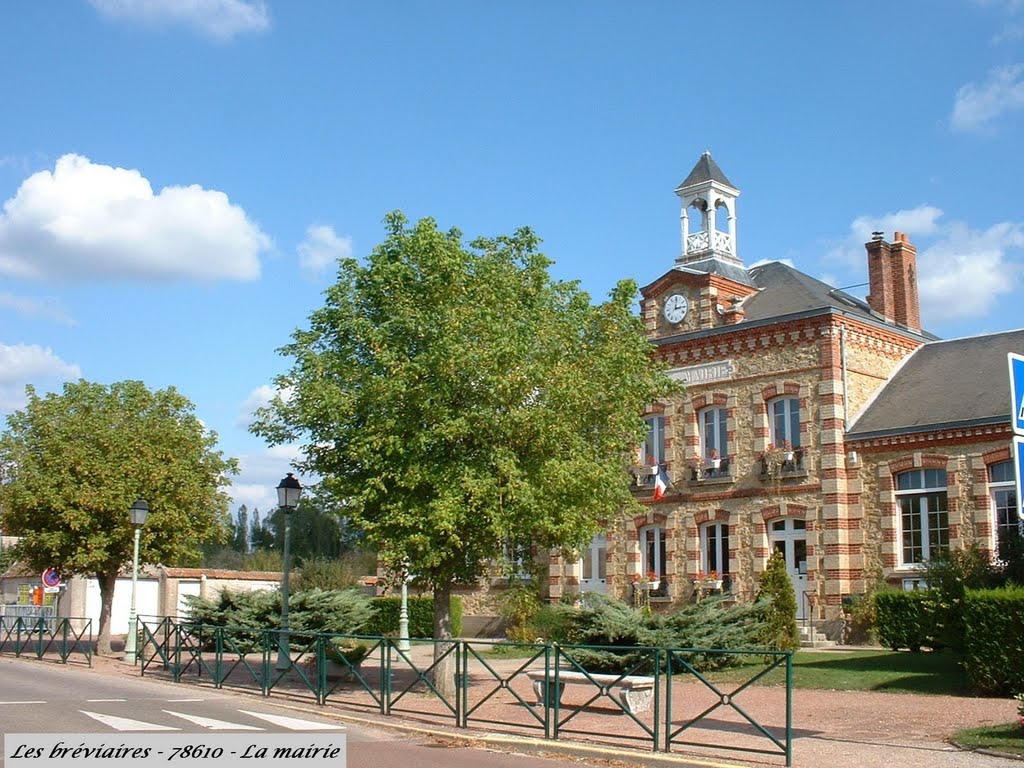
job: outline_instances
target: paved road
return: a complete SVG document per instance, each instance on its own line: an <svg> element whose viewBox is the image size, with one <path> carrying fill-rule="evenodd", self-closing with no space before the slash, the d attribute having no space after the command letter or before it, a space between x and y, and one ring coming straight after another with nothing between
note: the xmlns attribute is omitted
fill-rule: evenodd
<svg viewBox="0 0 1024 768"><path fill-rule="evenodd" d="M26 660L0 658L0 733L106 733L115 732L208 733L290 733L345 734L349 768L387 768L391 766L415 766L419 768L525 768L530 765L545 768L579 768L576 761L486 751L451 745L441 745L425 739L336 722L314 710L300 712L254 697L138 679L101 675L87 669ZM315 763L299 761L296 768Z"/></svg>

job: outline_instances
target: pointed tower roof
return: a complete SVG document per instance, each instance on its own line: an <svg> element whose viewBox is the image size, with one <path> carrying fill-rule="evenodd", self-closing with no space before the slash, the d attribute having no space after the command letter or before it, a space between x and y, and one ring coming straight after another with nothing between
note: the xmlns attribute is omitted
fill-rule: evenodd
<svg viewBox="0 0 1024 768"><path fill-rule="evenodd" d="M693 185L714 181L733 189L738 189L727 178L712 157L710 151L704 151L685 180L677 187L677 191Z"/></svg>

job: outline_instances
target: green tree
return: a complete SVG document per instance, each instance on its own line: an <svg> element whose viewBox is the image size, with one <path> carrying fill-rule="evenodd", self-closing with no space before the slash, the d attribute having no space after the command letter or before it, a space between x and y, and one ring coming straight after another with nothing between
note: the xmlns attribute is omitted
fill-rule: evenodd
<svg viewBox="0 0 1024 768"><path fill-rule="evenodd" d="M228 518L227 474L236 472L235 462L215 451L216 437L194 416L192 403L173 388L153 392L137 381L118 382L109 386L83 381L65 384L62 393L39 397L33 388L27 388L28 405L7 417L7 429L0 439L0 526L9 534L22 537L16 548L18 557L35 570L53 566L65 576L95 576L100 584L101 606L96 653L110 654L110 613L117 576L132 561L134 534L127 511L137 497L148 501L151 513L141 533L140 562L176 563L197 557L204 541L226 537Z"/></svg>
<svg viewBox="0 0 1024 768"><path fill-rule="evenodd" d="M549 260L537 251L539 240L529 229L464 245L457 229L443 234L429 218L410 227L401 212L386 216L387 239L361 264L354 259L340 259L338 281L326 291L326 303L281 351L295 361L290 372L277 378L278 387L291 393L259 412L252 430L277 444L297 440L305 443L305 459L299 468L319 475L390 569L400 571L405 561L434 594L436 638L450 638L449 598L454 584L471 582L501 555L502 541L530 542L540 548L581 546L599 530L599 521L636 510L625 470L643 433L642 407L672 391L672 384L652 358L641 321L633 312L638 291L632 281L619 282L606 302L595 306L576 283L552 280ZM450 686L451 676L441 671L440 684Z"/></svg>
<svg viewBox="0 0 1024 768"><path fill-rule="evenodd" d="M250 548L250 538L249 515L246 504L242 504L237 511L232 533L231 544L232 549L240 553L244 554L248 552Z"/></svg>
<svg viewBox="0 0 1024 768"><path fill-rule="evenodd" d="M796 620L796 597L783 554L779 551L774 551L770 557L765 569L759 577L758 601L766 600L762 640L764 647L775 650L795 650L800 646L799 631Z"/></svg>

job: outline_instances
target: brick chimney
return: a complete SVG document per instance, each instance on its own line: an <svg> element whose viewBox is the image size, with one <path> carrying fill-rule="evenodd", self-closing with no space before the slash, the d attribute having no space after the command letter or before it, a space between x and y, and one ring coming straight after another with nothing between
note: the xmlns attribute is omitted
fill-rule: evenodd
<svg viewBox="0 0 1024 768"><path fill-rule="evenodd" d="M886 243L880 233L874 233L874 237L866 245L868 259L869 293L867 300L870 307L888 320L913 330L921 329L916 264L916 250L905 233L895 232L893 244Z"/></svg>

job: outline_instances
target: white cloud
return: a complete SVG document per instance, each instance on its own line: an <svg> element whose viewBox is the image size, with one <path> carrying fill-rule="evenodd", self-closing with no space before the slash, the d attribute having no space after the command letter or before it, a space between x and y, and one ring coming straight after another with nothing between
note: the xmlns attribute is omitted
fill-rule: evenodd
<svg viewBox="0 0 1024 768"><path fill-rule="evenodd" d="M25 344L8 345L0 344L0 411L12 411L24 406L27 401L24 394L26 384L33 384L42 390L59 383L80 378L82 373L77 365L66 363L56 356L51 349Z"/></svg>
<svg viewBox="0 0 1024 768"><path fill-rule="evenodd" d="M276 508L277 502L276 486L288 472L293 472L292 463L301 457L301 449L299 445L284 445L271 447L259 453L242 455L238 458L240 471L236 480L227 491L233 498L233 507L244 503L250 510L258 508L262 513ZM306 485L312 484L313 480L301 476L299 481Z"/></svg>
<svg viewBox="0 0 1024 768"><path fill-rule="evenodd" d="M239 416L235 424L239 428L247 430L253 421L256 409L267 405L279 395L285 402L289 400L294 390L290 387L283 390L278 390L269 385L263 385L253 390L241 404Z"/></svg>
<svg viewBox="0 0 1024 768"><path fill-rule="evenodd" d="M146 280L254 280L260 276L259 253L270 247L270 240L224 192L203 189L197 185L166 187L156 194L141 172L97 164L80 155L66 154L58 160L53 171L40 171L27 178L0 214L0 274L35 280L81 280L97 278L120 278Z"/></svg>
<svg viewBox="0 0 1024 768"><path fill-rule="evenodd" d="M171 23L187 25L210 37L221 40L229 40L240 33L265 31L270 25L270 18L266 3L261 0L89 0L97 11L112 18L155 24Z"/></svg>
<svg viewBox="0 0 1024 768"><path fill-rule="evenodd" d="M996 296L1011 292L1015 289L1022 265L1007 258L1007 251L1024 247L1024 229L1020 223L999 223L984 231L972 230L963 223L955 222L944 231L942 238L918 253L919 289L922 317L939 321L988 315Z"/></svg>
<svg viewBox="0 0 1024 768"><path fill-rule="evenodd" d="M77 326L77 322L56 300L39 300L0 291L0 308L10 309L24 316L49 320L67 326Z"/></svg>
<svg viewBox="0 0 1024 768"><path fill-rule="evenodd" d="M982 83L968 83L958 90L953 109L951 124L953 130L970 133L982 133L994 127L995 123L1007 113L1024 109L1024 63L997 67L989 71L987 80Z"/></svg>
<svg viewBox="0 0 1024 768"><path fill-rule="evenodd" d="M937 231L943 211L933 206L921 205L916 208L883 215L879 217L859 216L851 223L850 228L853 236L863 243L870 240L873 232L880 231L884 233L893 232L904 232L921 237L934 235Z"/></svg>
<svg viewBox="0 0 1024 768"><path fill-rule="evenodd" d="M307 230L307 237L297 248L300 258L300 266L304 274L308 277L317 277L340 258L351 258L353 250L353 245L350 237L339 237L332 227L323 225L312 225Z"/></svg>
<svg viewBox="0 0 1024 768"><path fill-rule="evenodd" d="M878 216L860 216L851 223L849 236L826 253L825 262L836 265L846 273L860 275L860 280L866 280L866 259L864 245L875 231L880 231L889 239L895 231L906 233L917 248L918 280L922 319L926 327L949 320L971 317L983 317L991 312L995 297L1015 290L1022 268L1021 260L1014 257L1024 246L1024 222L1002 222L980 231L961 221L944 222L942 209L924 205L916 208Z"/></svg>

